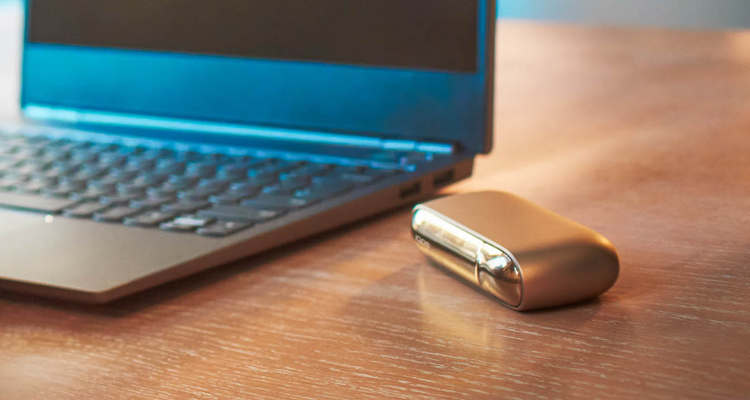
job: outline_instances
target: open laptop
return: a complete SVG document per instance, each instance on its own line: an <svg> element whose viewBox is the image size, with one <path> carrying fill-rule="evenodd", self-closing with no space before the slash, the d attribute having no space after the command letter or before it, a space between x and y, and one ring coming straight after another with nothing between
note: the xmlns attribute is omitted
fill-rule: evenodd
<svg viewBox="0 0 750 400"><path fill-rule="evenodd" d="M491 150L495 0L65 0L27 0L21 88L24 125L0 125L0 289L91 303L103 303L408 203L419 201L443 186L471 175L475 155Z"/></svg>

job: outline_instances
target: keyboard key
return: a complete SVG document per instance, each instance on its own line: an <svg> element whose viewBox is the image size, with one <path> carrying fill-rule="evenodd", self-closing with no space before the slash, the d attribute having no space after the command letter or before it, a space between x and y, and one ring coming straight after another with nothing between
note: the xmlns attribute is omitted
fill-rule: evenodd
<svg viewBox="0 0 750 400"><path fill-rule="evenodd" d="M165 196L176 197L177 193L181 190L175 187L168 183L162 185L157 187L147 189L146 193L148 196L157 197L161 197Z"/></svg>
<svg viewBox="0 0 750 400"><path fill-rule="evenodd" d="M295 180L285 180L277 183L272 186L268 186L263 189L264 193L280 195L290 195L294 193L299 190L303 189L310 185L310 182L306 179L297 179Z"/></svg>
<svg viewBox="0 0 750 400"><path fill-rule="evenodd" d="M179 160L165 160L159 162L155 170L156 173L168 175L179 175L184 173L186 169L186 162Z"/></svg>
<svg viewBox="0 0 750 400"><path fill-rule="evenodd" d="M125 154L129 156L129 157L134 156L136 156L142 154L148 150L146 147L142 146L139 145L134 147L122 146L119 151L123 154Z"/></svg>
<svg viewBox="0 0 750 400"><path fill-rule="evenodd" d="M346 193L352 190L353 186L351 184L343 182L337 182L321 185L315 185L303 190L297 192L294 197L296 197L312 201L322 200L338 196Z"/></svg>
<svg viewBox="0 0 750 400"><path fill-rule="evenodd" d="M277 176L274 174L269 175L253 177L249 177L246 181L238 183L260 186L258 187L270 186L278 182Z"/></svg>
<svg viewBox="0 0 750 400"><path fill-rule="evenodd" d="M165 178L167 177L156 174L149 174L140 176L132 181L133 182L119 184L117 187L118 192L125 193L143 193L151 187L157 186L167 179Z"/></svg>
<svg viewBox="0 0 750 400"><path fill-rule="evenodd" d="M116 192L116 188L117 184L108 180L96 180L88 182L88 190L96 190L109 193L113 193Z"/></svg>
<svg viewBox="0 0 750 400"><path fill-rule="evenodd" d="M131 157L128 161L126 168L129 170L133 170L143 172L149 171L156 167L157 161L156 159L140 157Z"/></svg>
<svg viewBox="0 0 750 400"><path fill-rule="evenodd" d="M44 189L50 186L50 182L46 180L42 179L33 179L23 183L23 185L19 185L15 190L22 193L31 194L38 194Z"/></svg>
<svg viewBox="0 0 750 400"><path fill-rule="evenodd" d="M285 196L269 194L262 194L255 198L243 201L240 205L261 208L278 209L285 210L300 209L317 203L317 200L309 200L301 198L297 198L290 196Z"/></svg>
<svg viewBox="0 0 750 400"><path fill-rule="evenodd" d="M211 206L210 202L202 201L195 202L189 201L181 201L179 202L162 206L161 210L165 212L174 212L180 214L192 213L201 209L207 208Z"/></svg>
<svg viewBox="0 0 750 400"><path fill-rule="evenodd" d="M165 187L174 188L178 190L183 190L191 188L195 186L199 183L202 178L195 176L171 176L166 184L164 185Z"/></svg>
<svg viewBox="0 0 750 400"><path fill-rule="evenodd" d="M99 165L104 168L120 168L126 165L128 160L127 155L113 152L114 153L106 153L100 154L99 159Z"/></svg>
<svg viewBox="0 0 750 400"><path fill-rule="evenodd" d="M18 147L18 146L12 144L4 143L0 143L0 155L7 155L17 151Z"/></svg>
<svg viewBox="0 0 750 400"><path fill-rule="evenodd" d="M251 170L257 170L275 163L279 161L279 160L272 158L260 158L240 157L240 161L236 164L244 165L246 169Z"/></svg>
<svg viewBox="0 0 750 400"><path fill-rule="evenodd" d="M261 190L260 186L246 184L244 185L240 185L234 186L228 191L216 196L212 196L208 199L211 203L219 205L232 205L236 204L242 200L256 196Z"/></svg>
<svg viewBox="0 0 750 400"><path fill-rule="evenodd" d="M79 184L69 183L62 183L56 187L48 188L45 189L41 192L46 196L51 197L64 198L68 198L74 193L81 192L85 190L85 186Z"/></svg>
<svg viewBox="0 0 750 400"><path fill-rule="evenodd" d="M58 181L57 179L52 177L48 177L42 174L38 175L34 175L28 180L33 181L45 182L48 186L54 186Z"/></svg>
<svg viewBox="0 0 750 400"><path fill-rule="evenodd" d="M13 171L9 171L8 175L18 177L28 178L32 175L41 171L41 168L33 163L29 162L24 162L23 165L16 167Z"/></svg>
<svg viewBox="0 0 750 400"><path fill-rule="evenodd" d="M62 176L63 176L63 173L59 170L55 168L50 168L43 170L31 175L31 178L39 178L55 180L55 181ZM0 167L0 170L2 170L2 167Z"/></svg>
<svg viewBox="0 0 750 400"><path fill-rule="evenodd" d="M206 200L210 197L216 195L225 191L227 185L218 185L207 184L203 185L200 185L188 190L179 192L178 194L178 198L190 201L201 201Z"/></svg>
<svg viewBox="0 0 750 400"><path fill-rule="evenodd" d="M83 188L87 186L89 179L82 177L78 177L77 174L72 176L63 176L59 178L59 184L62 185L74 187Z"/></svg>
<svg viewBox="0 0 750 400"><path fill-rule="evenodd" d="M27 179L20 178L10 177L5 177L0 180L0 192L9 191L13 191L23 186Z"/></svg>
<svg viewBox="0 0 750 400"><path fill-rule="evenodd" d="M172 221L163 223L160 225L160 229L175 232L192 232L199 228L202 228L212 223L214 219L210 217L192 216L185 217L179 217Z"/></svg>
<svg viewBox="0 0 750 400"><path fill-rule="evenodd" d="M246 199L250 197L243 194L231 193L225 193L219 195L211 196L208 200L211 204L218 205L236 205L241 201Z"/></svg>
<svg viewBox="0 0 750 400"><path fill-rule="evenodd" d="M317 183L326 184L341 181L346 181L355 184L369 184L374 183L394 174L399 170L372 169L366 168L346 168L338 169L327 175L315 177L313 181Z"/></svg>
<svg viewBox="0 0 750 400"><path fill-rule="evenodd" d="M402 155L399 161L401 165L409 165L426 162L434 159L434 155L430 153L416 152L410 152Z"/></svg>
<svg viewBox="0 0 750 400"><path fill-rule="evenodd" d="M46 145L52 140L42 136L24 136L23 138L27 144L32 145L38 144L41 145Z"/></svg>
<svg viewBox="0 0 750 400"><path fill-rule="evenodd" d="M175 218L177 214L171 212L155 211L148 211L144 213L136 216L126 218L123 223L126 225L137 227L155 227L163 223L171 220Z"/></svg>
<svg viewBox="0 0 750 400"><path fill-rule="evenodd" d="M111 195L114 193L112 190L106 190L94 188L89 188L84 191L79 192L75 192L70 195L70 199L76 201L82 202L87 201L97 201L101 197Z"/></svg>
<svg viewBox="0 0 750 400"><path fill-rule="evenodd" d="M325 174L331 170L334 166L327 164L310 164L301 168L294 170L290 172L280 173L279 179L283 181L288 180L308 179L314 176Z"/></svg>
<svg viewBox="0 0 750 400"><path fill-rule="evenodd" d="M266 221L277 217L283 214L283 211L279 210L264 209L260 208L258 209L250 207L240 206L214 206L213 208L197 212L199 217L212 218L225 221L235 221L251 223L257 223Z"/></svg>
<svg viewBox="0 0 750 400"><path fill-rule="evenodd" d="M197 186L201 178L195 177L175 176L169 177L168 181L157 187L152 187L147 190L148 194L152 196L176 196L181 191L185 191Z"/></svg>
<svg viewBox="0 0 750 400"><path fill-rule="evenodd" d="M97 179L106 175L108 171L107 168L103 167L99 165L84 165L79 171L72 175L72 178L81 180L85 181Z"/></svg>
<svg viewBox="0 0 750 400"><path fill-rule="evenodd" d="M18 160L23 160L30 159L34 158L43 154L43 149L39 148L22 147L16 151L11 153L14 158Z"/></svg>
<svg viewBox="0 0 750 400"><path fill-rule="evenodd" d="M236 164L225 165L220 168L217 175L219 177L228 179L232 180L241 181L246 179L249 168L246 164L242 163Z"/></svg>
<svg viewBox="0 0 750 400"><path fill-rule="evenodd" d="M95 143L86 141L73 141L72 144L71 150L73 151L89 149L95 145Z"/></svg>
<svg viewBox="0 0 750 400"><path fill-rule="evenodd" d="M98 161L98 154L85 150L79 150L71 153L70 158L70 163L81 165L86 164L93 163Z"/></svg>
<svg viewBox="0 0 750 400"><path fill-rule="evenodd" d="M0 172L5 171L9 171L17 162L11 159L5 158L3 158L0 154Z"/></svg>
<svg viewBox="0 0 750 400"><path fill-rule="evenodd" d="M277 180L279 174L291 171L304 165L305 161L280 161L257 169L252 169L248 171L248 176L252 178L263 179L268 179L272 177Z"/></svg>
<svg viewBox="0 0 750 400"><path fill-rule="evenodd" d="M122 179L118 177L111 174L109 174L95 180L89 181L88 186L94 186L98 188L115 190L117 185L121 183L128 182L128 179Z"/></svg>
<svg viewBox="0 0 750 400"><path fill-rule="evenodd" d="M230 185L229 192L237 192L248 193L249 195L253 195L259 193L264 185L260 184L257 184L253 182L245 182L241 183L235 183Z"/></svg>
<svg viewBox="0 0 750 400"><path fill-rule="evenodd" d="M200 162L198 163L192 163L187 165L186 174L192 177L198 177L203 179L215 177L218 165L214 162Z"/></svg>
<svg viewBox="0 0 750 400"><path fill-rule="evenodd" d="M393 174L393 170L386 170L370 169L365 172L359 173L344 173L339 175L340 179L362 184L368 184L376 182L385 178Z"/></svg>
<svg viewBox="0 0 750 400"><path fill-rule="evenodd" d="M53 162L50 169L56 170L59 175L70 175L75 173L81 169L81 166L69 164L67 161L57 161Z"/></svg>
<svg viewBox="0 0 750 400"><path fill-rule="evenodd" d="M29 195L13 193L0 192L0 208L6 208L34 212L53 214L58 214L63 210L76 204L76 202L66 199L50 198L33 195Z"/></svg>
<svg viewBox="0 0 750 400"><path fill-rule="evenodd" d="M63 215L70 218L91 218L95 213L100 212L110 207L99 203L91 202L81 204L75 207L64 211Z"/></svg>
<svg viewBox="0 0 750 400"><path fill-rule="evenodd" d="M141 185L133 185L129 183L126 183L117 185L117 192L126 195L145 195L147 188Z"/></svg>
<svg viewBox="0 0 750 400"><path fill-rule="evenodd" d="M47 148L43 156L45 159L52 160L52 163L62 163L67 162L70 158L70 152L56 148Z"/></svg>
<svg viewBox="0 0 750 400"><path fill-rule="evenodd" d="M94 152L100 155L105 153L114 152L119 150L119 146L115 144L107 143L95 143L90 149L89 147L89 151Z"/></svg>
<svg viewBox="0 0 750 400"><path fill-rule="evenodd" d="M120 206L104 211L98 212L94 214L94 220L98 222L107 222L109 223L120 222L124 219L135 215L141 212L140 210L125 206Z"/></svg>
<svg viewBox="0 0 750 400"><path fill-rule="evenodd" d="M114 169L110 171L109 175L104 178L110 177L114 183L122 183L127 182L136 178L136 177L142 172L136 169Z"/></svg>
<svg viewBox="0 0 750 400"><path fill-rule="evenodd" d="M171 158L175 157L176 153L174 150L167 148L155 148L145 151L141 156L142 158L147 159L151 159L156 160L158 164L162 160L167 158Z"/></svg>
<svg viewBox="0 0 750 400"><path fill-rule="evenodd" d="M200 162L211 163L217 163L225 161L227 159L227 155L220 153L209 153L207 154L201 154L202 158L201 157Z"/></svg>
<svg viewBox="0 0 750 400"><path fill-rule="evenodd" d="M50 167L56 162L60 159L57 154L52 153L48 152L44 152L46 153L31 161L45 169Z"/></svg>
<svg viewBox="0 0 750 400"><path fill-rule="evenodd" d="M249 228L253 225L250 223L231 221L219 221L209 226L204 227L197 230L197 234L204 236L213 237L224 237Z"/></svg>
<svg viewBox="0 0 750 400"><path fill-rule="evenodd" d="M176 159L187 162L197 162L203 159L203 154L193 151L187 151L185 152L177 152L174 157Z"/></svg>
<svg viewBox="0 0 750 400"><path fill-rule="evenodd" d="M130 206L134 208L143 210L152 209L157 209L176 200L173 196L168 196L154 197L148 196L148 197L136 200L131 201Z"/></svg>
<svg viewBox="0 0 750 400"><path fill-rule="evenodd" d="M278 179L278 174L277 172L262 170L249 170L248 173L249 178L255 181L260 182L276 182Z"/></svg>
<svg viewBox="0 0 750 400"><path fill-rule="evenodd" d="M49 154L49 152L62 153L71 151L71 141L67 139L54 139L46 145L46 149Z"/></svg>
<svg viewBox="0 0 750 400"><path fill-rule="evenodd" d="M204 180L199 183L199 187L207 187L216 188L220 189L225 190L230 187L234 183L230 180L226 179L217 178L215 179L210 179Z"/></svg>
<svg viewBox="0 0 750 400"><path fill-rule="evenodd" d="M137 200L143 197L143 195L139 193L117 193L101 197L99 201L100 203L112 206L116 206L127 205L132 201Z"/></svg>
<svg viewBox="0 0 750 400"><path fill-rule="evenodd" d="M417 152L384 151L374 154L372 157L373 160L380 161L397 163L404 165L412 164L427 161L432 158L432 154L427 153Z"/></svg>
<svg viewBox="0 0 750 400"><path fill-rule="evenodd" d="M339 165L334 168L332 172L339 174L340 173L354 173L356 174L361 173L365 173L369 168L369 167L362 165L357 165L353 166L347 165Z"/></svg>

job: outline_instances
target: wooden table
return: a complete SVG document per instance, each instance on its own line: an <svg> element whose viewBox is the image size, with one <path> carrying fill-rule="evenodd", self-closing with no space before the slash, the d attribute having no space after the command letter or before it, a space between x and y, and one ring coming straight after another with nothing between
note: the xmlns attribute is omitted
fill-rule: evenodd
<svg viewBox="0 0 750 400"><path fill-rule="evenodd" d="M600 299L569 307L523 314L507 310L429 266L410 239L408 208L144 293L108 307L90 308L4 294L0 296L0 399L334 399L665 398L748 398L750 394L750 32L723 33L572 27L506 21L499 26L496 152L479 160L475 178L449 189L456 192L484 189L510 190L592 227L609 237L619 249L623 266L618 284Z"/></svg>

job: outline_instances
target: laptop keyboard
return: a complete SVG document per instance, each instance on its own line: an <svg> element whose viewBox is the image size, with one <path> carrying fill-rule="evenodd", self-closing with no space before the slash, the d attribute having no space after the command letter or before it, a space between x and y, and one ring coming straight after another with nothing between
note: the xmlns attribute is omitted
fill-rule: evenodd
<svg viewBox="0 0 750 400"><path fill-rule="evenodd" d="M203 153L165 148L138 147L32 136L11 135L0 132L0 207L38 212L78 219L88 219L99 222L214 237L224 237L347 193L360 187L375 183L402 170L318 163L307 161Z"/></svg>

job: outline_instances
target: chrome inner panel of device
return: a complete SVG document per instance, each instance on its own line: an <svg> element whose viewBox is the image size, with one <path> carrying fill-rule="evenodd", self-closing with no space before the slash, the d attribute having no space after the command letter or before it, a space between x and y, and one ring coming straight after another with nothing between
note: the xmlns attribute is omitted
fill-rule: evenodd
<svg viewBox="0 0 750 400"><path fill-rule="evenodd" d="M413 213L412 230L419 247L428 257L499 300L511 307L518 307L521 303L523 291L520 270L510 255L499 249L494 245L485 241L441 216L428 210L419 208Z"/></svg>

